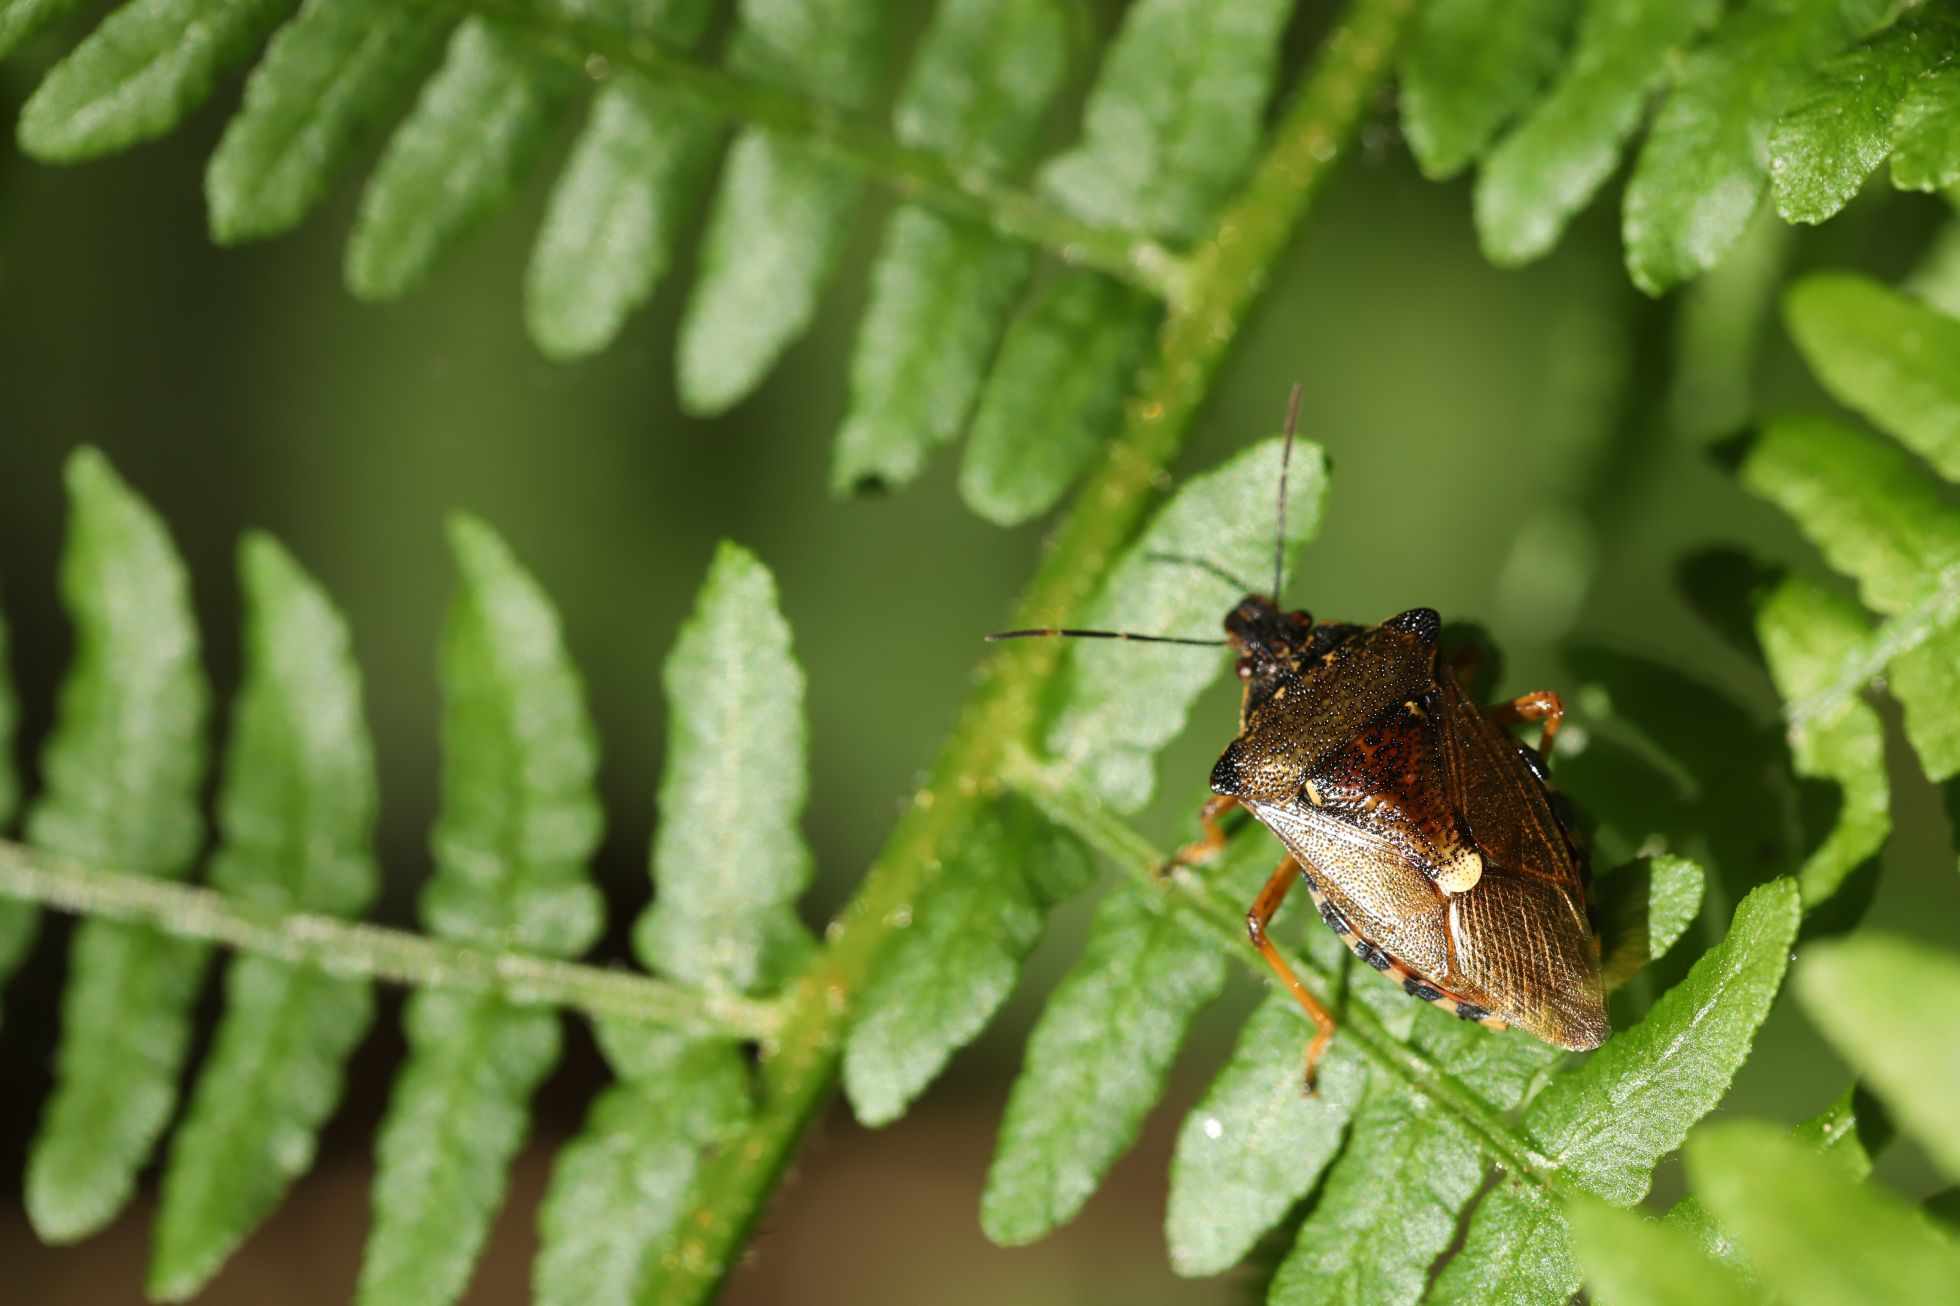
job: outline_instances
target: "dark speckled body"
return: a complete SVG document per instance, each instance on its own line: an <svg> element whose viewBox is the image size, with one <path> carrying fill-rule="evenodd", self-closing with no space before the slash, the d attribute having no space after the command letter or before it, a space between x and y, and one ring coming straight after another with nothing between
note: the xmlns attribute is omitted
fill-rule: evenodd
<svg viewBox="0 0 1960 1306"><path fill-rule="evenodd" d="M1299 862L1324 919L1364 958L1419 997L1493 1025L1507 1020L1562 1048L1596 1048L1609 1034L1597 948L1587 914L1585 856L1555 808L1553 791L1527 748L1471 700L1438 650L1439 619L1432 609L1413 609L1373 627L1320 623L1252 595L1226 619L1245 683L1240 733L1213 768L1211 788L1246 805Z"/></svg>

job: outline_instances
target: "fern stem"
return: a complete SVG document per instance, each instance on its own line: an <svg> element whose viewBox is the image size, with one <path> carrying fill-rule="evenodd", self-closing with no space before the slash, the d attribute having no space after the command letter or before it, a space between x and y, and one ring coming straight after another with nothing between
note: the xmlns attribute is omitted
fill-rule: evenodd
<svg viewBox="0 0 1960 1306"><path fill-rule="evenodd" d="M1148 235L1085 223L1038 194L981 171L959 169L937 153L900 143L884 130L804 96L688 57L641 34L574 16L565 9L510 0L406 0L471 14L489 15L501 23L525 29L545 54L577 67L597 81L616 70L632 70L715 118L753 124L798 138L817 153L890 186L901 198L917 201L946 214L969 219L1039 247L1072 264L1097 269L1156 298L1174 302L1187 286L1186 259Z"/></svg>
<svg viewBox="0 0 1960 1306"><path fill-rule="evenodd" d="M639 1020L695 1032L765 1040L775 1035L781 1014L775 1006L736 995L690 990L635 973L566 962L529 954L495 951L327 916L279 912L204 887L87 868L17 843L0 840L0 896L34 902L60 911L153 926L177 937L203 940L344 976L370 978L419 987L497 993L517 1004L571 1008L589 1017Z"/></svg>
<svg viewBox="0 0 1960 1306"><path fill-rule="evenodd" d="M1163 889L1176 905L1190 912L1260 979L1269 977L1264 963L1247 944L1244 907L1224 900L1204 878L1183 867L1166 878L1160 872L1169 860L1156 846L1059 771L1021 751L1010 759L1007 779L1050 818L1073 831L1143 884ZM1477 1098L1443 1068L1391 1034L1367 1007L1352 1003L1342 1017L1339 1034L1370 1060L1452 1115L1483 1143L1488 1156L1516 1176L1528 1179L1554 1193L1566 1191L1551 1160L1538 1152L1496 1111ZM1287 959L1300 974L1323 993L1333 992L1338 980L1291 951Z"/></svg>
<svg viewBox="0 0 1960 1306"><path fill-rule="evenodd" d="M1012 625L1045 626L1085 601L1145 509L1158 476L1182 442L1234 338L1304 214L1345 153L1383 80L1415 0L1352 0L1340 26L1330 35L1248 184L1227 208L1215 232L1194 251L1181 292L1173 296L1155 360L1140 378L1119 435L1056 533ZM1058 651L1051 640L1005 645L982 666L980 680L947 744L853 899L830 929L828 944L788 995L790 1006L779 1039L763 1060L762 1097L753 1123L705 1169L658 1288L662 1302L691 1303L706 1300L727 1272L789 1157L832 1089L850 1013L887 946L974 808L990 800L1010 755L1032 731L1041 687L1055 669Z"/></svg>

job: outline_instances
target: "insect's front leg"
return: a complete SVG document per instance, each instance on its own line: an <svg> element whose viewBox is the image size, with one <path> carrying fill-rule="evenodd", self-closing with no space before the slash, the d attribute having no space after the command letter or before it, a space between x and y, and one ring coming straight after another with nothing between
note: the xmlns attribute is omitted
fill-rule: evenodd
<svg viewBox="0 0 1960 1306"><path fill-rule="evenodd" d="M1487 709L1489 716L1501 724L1521 723L1543 721L1543 731L1537 751L1549 762L1554 739L1564 714L1562 702L1557 693L1547 690L1528 693L1508 702L1493 705Z"/></svg>
<svg viewBox="0 0 1960 1306"><path fill-rule="evenodd" d="M1178 867L1203 865L1213 859L1225 848L1227 836L1218 819L1238 806L1241 800L1233 796L1215 795L1203 803L1197 816L1201 832L1200 839L1179 849L1158 871L1159 879L1166 878Z"/></svg>
<svg viewBox="0 0 1960 1306"><path fill-rule="evenodd" d="M1281 861L1247 912L1247 928L1252 943L1279 979L1315 1024L1316 1032L1306 1050L1303 1082L1306 1093L1314 1093L1319 1062L1336 1029L1335 1019L1304 985L1287 960L1267 936L1267 927L1287 894L1300 877L1301 866L1289 853Z"/></svg>

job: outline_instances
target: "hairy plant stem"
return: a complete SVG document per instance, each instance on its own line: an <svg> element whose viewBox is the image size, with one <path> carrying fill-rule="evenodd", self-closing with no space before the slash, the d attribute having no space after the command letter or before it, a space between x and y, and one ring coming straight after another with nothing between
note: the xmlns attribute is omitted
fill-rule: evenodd
<svg viewBox="0 0 1960 1306"><path fill-rule="evenodd" d="M17 843L0 840L0 897L30 901L66 912L154 926L176 937L206 940L342 976L371 978L418 987L497 993L515 1003L572 1008L588 1016L646 1021L707 1034L764 1039L775 1034L781 1014L775 1005L731 994L691 990L635 973L480 947L326 916L281 912L203 887L89 868Z"/></svg>
<svg viewBox="0 0 1960 1306"><path fill-rule="evenodd" d="M1181 292L1173 296L1156 352L1126 409L1123 429L1057 529L1012 625L1047 626L1085 603L1143 512L1159 475L1178 449L1234 338L1305 212L1349 146L1385 74L1415 0L1354 0L1327 40L1246 187L1227 207L1212 235L1194 250ZM706 1166L677 1241L644 1299L679 1304L705 1301L728 1271L797 1144L831 1094L850 1014L885 949L938 873L945 854L976 806L991 800L1010 755L1032 734L1040 688L1055 670L1059 651L1050 640L1005 645L983 664L977 687L931 771L851 902L829 928L828 943L788 993L790 1007L776 1041L765 1046L760 1101L752 1123Z"/></svg>
<svg viewBox="0 0 1960 1306"><path fill-rule="evenodd" d="M937 153L900 143L889 132L813 99L701 61L640 34L578 16L570 9L515 0L402 0L468 15L486 15L505 25L523 28L547 55L580 68L596 80L620 71L634 72L713 117L762 127L793 136L821 155L890 186L899 195L952 216L968 218L1047 250L1070 264L1094 268L1166 301L1177 301L1187 283L1186 259L1151 237L1083 222L1039 195L982 171L958 168Z"/></svg>
<svg viewBox="0 0 1960 1306"><path fill-rule="evenodd" d="M1248 944L1244 904L1226 901L1206 879L1185 866L1163 875L1169 860L1156 846L1056 768L1022 752L1010 758L1005 778L1054 821L1071 830L1137 880L1165 892L1175 907L1192 913L1260 979L1270 976L1264 962ZM1513 1174L1556 1193L1567 1191L1550 1159L1535 1151L1504 1117L1462 1086L1444 1068L1390 1033L1367 1007L1352 1003L1341 1018L1339 1035L1371 1061L1451 1115L1480 1140L1490 1158ZM1337 978L1290 951L1287 959L1309 985L1324 994L1336 990Z"/></svg>

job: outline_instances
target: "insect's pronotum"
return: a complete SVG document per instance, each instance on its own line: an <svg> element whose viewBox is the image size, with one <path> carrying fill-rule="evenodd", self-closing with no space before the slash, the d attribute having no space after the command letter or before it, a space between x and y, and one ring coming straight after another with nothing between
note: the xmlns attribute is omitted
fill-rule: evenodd
<svg viewBox="0 0 1960 1306"><path fill-rule="evenodd" d="M1225 640L1066 629L1008 631L992 639L1055 635L1234 647L1243 691L1239 732L1214 766L1200 820L1203 838L1178 853L1175 862L1194 865L1215 856L1226 843L1218 818L1241 805L1277 837L1287 852L1246 913L1250 940L1317 1027L1305 1058L1308 1087L1336 1022L1267 937L1267 927L1296 880L1305 882L1321 917L1361 959L1413 995L1498 1030L1513 1024L1562 1048L1593 1049L1609 1035L1598 947L1588 905L1588 864L1544 764L1563 714L1557 694L1542 690L1481 709L1459 679L1470 659L1439 647L1440 619L1434 609L1413 608L1372 627L1324 621L1282 607L1286 468L1301 405L1297 386L1289 406L1279 492L1279 540L1271 595L1246 594L1225 617ZM1517 722L1543 722L1536 750L1504 728Z"/></svg>

